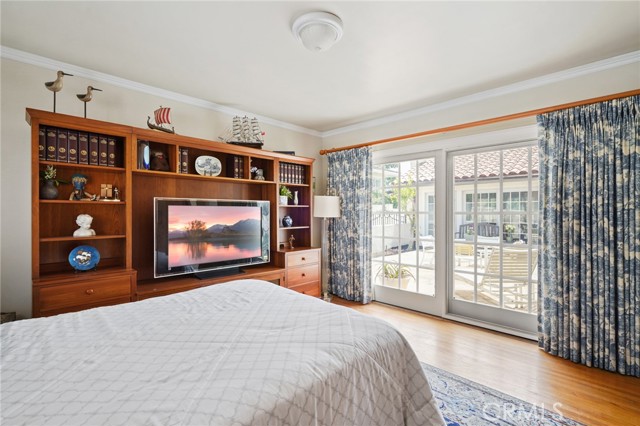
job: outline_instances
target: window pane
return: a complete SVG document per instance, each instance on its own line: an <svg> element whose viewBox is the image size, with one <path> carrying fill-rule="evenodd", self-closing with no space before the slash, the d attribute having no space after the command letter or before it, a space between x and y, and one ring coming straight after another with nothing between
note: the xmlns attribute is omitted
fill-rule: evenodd
<svg viewBox="0 0 640 426"><path fill-rule="evenodd" d="M372 262L372 273L375 284L426 294L433 294L435 287L432 282L435 265L435 158L423 159L377 165L374 169L374 178L376 182L373 193L373 210L372 214L374 263Z"/></svg>
<svg viewBox="0 0 640 426"><path fill-rule="evenodd" d="M475 163L475 174L466 178L459 174L455 174L453 198L453 266L453 291L456 299L534 314L536 305L535 295L537 267L538 217L539 198L537 146L495 150L453 157L453 164L462 169L462 165Z"/></svg>

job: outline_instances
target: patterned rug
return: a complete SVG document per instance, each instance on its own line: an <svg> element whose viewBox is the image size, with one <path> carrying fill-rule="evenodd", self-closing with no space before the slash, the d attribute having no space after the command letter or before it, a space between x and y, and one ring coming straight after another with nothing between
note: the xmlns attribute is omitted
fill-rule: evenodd
<svg viewBox="0 0 640 426"><path fill-rule="evenodd" d="M448 426L529 426L533 425L544 426L584 426L583 424L565 417L561 413L562 407L544 407L532 404L432 366L422 363L423 368L431 386L439 406Z"/></svg>

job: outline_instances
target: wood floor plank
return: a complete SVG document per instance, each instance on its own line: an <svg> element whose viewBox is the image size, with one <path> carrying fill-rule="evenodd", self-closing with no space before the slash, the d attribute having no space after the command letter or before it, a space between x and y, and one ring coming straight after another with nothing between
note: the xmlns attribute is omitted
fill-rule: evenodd
<svg viewBox="0 0 640 426"><path fill-rule="evenodd" d="M640 379L588 367L550 355L540 350L533 341L496 332L376 302L366 305L347 301L334 297L333 302L385 320L400 330L410 343L421 361L553 411L555 406L561 414L589 425L600 426L640 426Z"/></svg>

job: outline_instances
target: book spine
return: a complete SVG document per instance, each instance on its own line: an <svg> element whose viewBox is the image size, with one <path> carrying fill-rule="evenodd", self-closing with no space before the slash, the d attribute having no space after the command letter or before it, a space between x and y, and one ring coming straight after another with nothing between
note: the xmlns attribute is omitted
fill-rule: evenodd
<svg viewBox="0 0 640 426"><path fill-rule="evenodd" d="M68 130L58 129L57 132L57 162L67 162L68 154L67 156L68 142Z"/></svg>
<svg viewBox="0 0 640 426"><path fill-rule="evenodd" d="M55 128L47 128L46 133L47 134L46 141L46 161L56 161L57 157L57 146L56 142L57 136L57 132Z"/></svg>
<svg viewBox="0 0 640 426"><path fill-rule="evenodd" d="M182 173L187 174L189 173L188 168L189 163L188 154L188 150L187 148L183 148L181 154L181 167Z"/></svg>
<svg viewBox="0 0 640 426"><path fill-rule="evenodd" d="M97 163L101 166L107 166L108 164L108 139L106 136L100 135L99 138L99 146L98 150L99 154L99 163Z"/></svg>
<svg viewBox="0 0 640 426"><path fill-rule="evenodd" d="M111 137L107 137L107 155L108 153L107 161L107 165L110 167L115 167L117 158L116 157L116 142L115 138Z"/></svg>
<svg viewBox="0 0 640 426"><path fill-rule="evenodd" d="M39 143L38 148L39 156L39 160L46 160L46 130L44 127L40 127L39 130Z"/></svg>
<svg viewBox="0 0 640 426"><path fill-rule="evenodd" d="M89 164L89 135L84 132L78 132L78 164Z"/></svg>
<svg viewBox="0 0 640 426"><path fill-rule="evenodd" d="M68 131L68 162L71 163L78 163L78 132L72 131Z"/></svg>
<svg viewBox="0 0 640 426"><path fill-rule="evenodd" d="M245 165L244 161L244 157L239 157L239 178L244 178L245 176L244 171Z"/></svg>
<svg viewBox="0 0 640 426"><path fill-rule="evenodd" d="M89 134L89 164L92 165L98 165L99 156L98 149L98 135L93 134Z"/></svg>

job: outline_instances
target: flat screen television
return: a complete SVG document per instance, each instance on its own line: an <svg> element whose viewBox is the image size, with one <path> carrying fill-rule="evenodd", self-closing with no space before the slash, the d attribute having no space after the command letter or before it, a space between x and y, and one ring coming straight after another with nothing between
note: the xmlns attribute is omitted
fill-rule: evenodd
<svg viewBox="0 0 640 426"><path fill-rule="evenodd" d="M195 274L198 278L237 273L239 268L244 266L268 263L270 258L270 201L225 200L205 199L168 198L155 197L154 202L155 231L154 236L154 274L156 278L185 274Z"/></svg>

